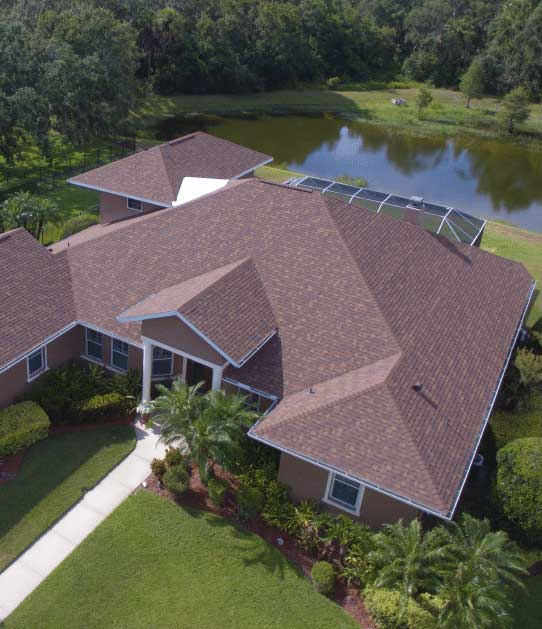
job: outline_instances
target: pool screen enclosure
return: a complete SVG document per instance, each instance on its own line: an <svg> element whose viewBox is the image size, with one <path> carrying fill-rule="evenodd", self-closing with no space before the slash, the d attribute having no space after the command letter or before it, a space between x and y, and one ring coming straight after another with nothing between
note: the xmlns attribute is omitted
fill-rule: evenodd
<svg viewBox="0 0 542 629"><path fill-rule="evenodd" d="M405 220L409 216L416 216L416 222L422 227L434 233L445 236L450 240L471 245L479 245L485 227L486 221L452 207L448 207L427 202L421 197L413 196L409 198L334 181L310 176L305 176L291 179L284 183L291 186L314 190L364 208L396 218Z"/></svg>

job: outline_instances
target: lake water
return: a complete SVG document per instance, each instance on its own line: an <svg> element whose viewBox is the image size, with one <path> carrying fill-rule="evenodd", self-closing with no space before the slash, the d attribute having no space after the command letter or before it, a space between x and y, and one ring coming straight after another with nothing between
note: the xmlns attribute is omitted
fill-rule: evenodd
<svg viewBox="0 0 542 629"><path fill-rule="evenodd" d="M299 172L333 179L343 175L365 178L371 188L405 196L417 195L435 203L456 207L481 217L502 219L528 229L542 232L542 151L498 141L475 138L448 138L441 136L422 137L377 125L324 115L319 117L299 116L268 116L249 119L210 117L168 119L155 129L157 136L165 140L196 129L204 129L217 136L231 140L273 156L276 164Z"/></svg>

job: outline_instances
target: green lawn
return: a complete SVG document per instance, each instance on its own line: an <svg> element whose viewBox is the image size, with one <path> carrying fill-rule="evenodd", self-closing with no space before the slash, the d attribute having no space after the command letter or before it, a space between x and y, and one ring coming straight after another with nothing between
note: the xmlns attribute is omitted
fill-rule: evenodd
<svg viewBox="0 0 542 629"><path fill-rule="evenodd" d="M282 183L291 178L298 176L302 176L301 173L296 173L296 172L270 166L264 166L256 169L255 174L258 177L279 183Z"/></svg>
<svg viewBox="0 0 542 629"><path fill-rule="evenodd" d="M527 325L532 326L539 320L542 315L541 291L542 281L542 234L531 232L505 224L489 221L483 237L481 248L503 257L523 263L537 283L534 300L527 318Z"/></svg>
<svg viewBox="0 0 542 629"><path fill-rule="evenodd" d="M519 594L517 602L515 606L513 615L514 619L513 625L514 629L539 629L541 625L542 611L542 574L535 577L530 577L525 580L526 591Z"/></svg>
<svg viewBox="0 0 542 629"><path fill-rule="evenodd" d="M115 426L47 438L31 447L15 480L0 486L0 572L75 503L81 498L84 492L95 485L135 447L135 434L132 426Z"/></svg>
<svg viewBox="0 0 542 629"><path fill-rule="evenodd" d="M168 627L208 629L220 627L253 628L344 628L358 626L337 605L313 591L311 584L280 553L257 536L237 528L221 518L180 508L168 500L140 490L128 499L95 530L5 622L5 628L39 628Z"/></svg>

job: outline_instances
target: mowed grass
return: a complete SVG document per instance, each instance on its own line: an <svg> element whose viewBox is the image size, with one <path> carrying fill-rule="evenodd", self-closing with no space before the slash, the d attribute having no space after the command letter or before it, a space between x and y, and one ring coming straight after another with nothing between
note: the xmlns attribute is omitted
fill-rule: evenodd
<svg viewBox="0 0 542 629"><path fill-rule="evenodd" d="M503 257L523 263L537 283L534 298L526 320L527 326L533 326L542 316L542 298L541 294L542 276L542 235L504 224L490 221L486 227L481 245L482 249Z"/></svg>
<svg viewBox="0 0 542 629"><path fill-rule="evenodd" d="M183 509L168 500L145 491L140 491L130 497L91 534L4 623L8 629L36 627L45 628L168 627L197 629L234 627L238 629L271 628L342 628L359 626L334 603L314 592L310 582L274 548L255 535L235 527L226 520L200 512Z"/></svg>
<svg viewBox="0 0 542 629"><path fill-rule="evenodd" d="M135 435L133 427L122 425L50 437L32 446L26 454L22 467L16 479L0 486L0 572L83 496L84 492L93 487L135 447Z"/></svg>

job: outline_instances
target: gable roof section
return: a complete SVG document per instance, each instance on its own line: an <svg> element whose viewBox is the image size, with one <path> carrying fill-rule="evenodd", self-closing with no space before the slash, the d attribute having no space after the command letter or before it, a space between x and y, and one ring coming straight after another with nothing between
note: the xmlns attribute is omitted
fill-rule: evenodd
<svg viewBox="0 0 542 629"><path fill-rule="evenodd" d="M270 156L202 132L196 132L140 152L76 176L67 181L71 184L138 199L145 202L168 207L176 201L183 178L188 177L220 179L231 179L239 177L272 160Z"/></svg>
<svg viewBox="0 0 542 629"><path fill-rule="evenodd" d="M235 366L240 366L276 333L276 324L273 312L260 277L252 259L249 258L232 263L164 289L145 298L122 313L117 319L122 322L130 322L173 315L178 317Z"/></svg>
<svg viewBox="0 0 542 629"><path fill-rule="evenodd" d="M73 322L75 318L75 311L68 263L66 255L62 254L55 256L40 244L22 227L0 235L0 261L2 272L2 280L0 314L0 366L8 364L35 347Z"/></svg>

